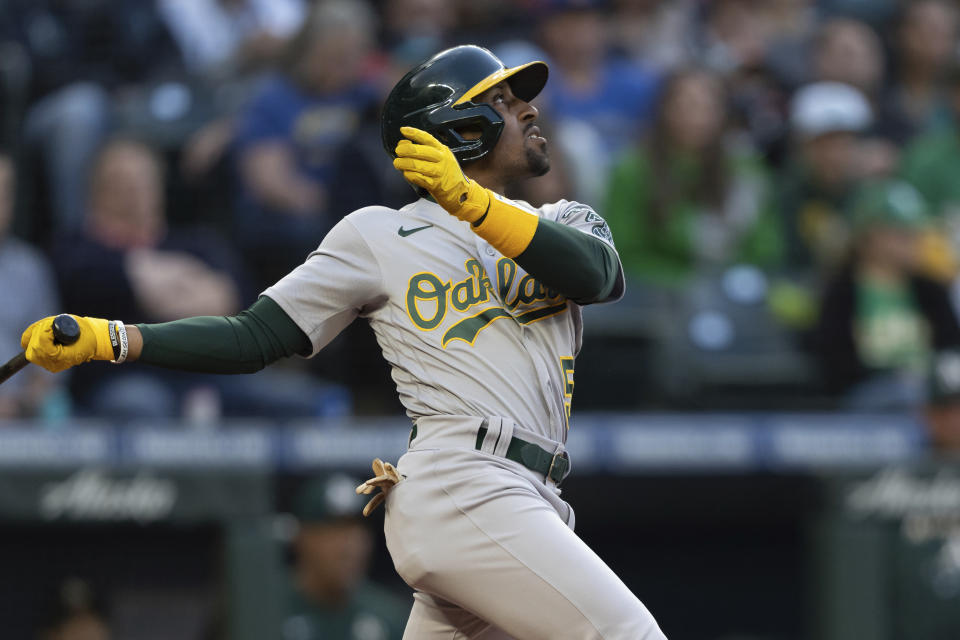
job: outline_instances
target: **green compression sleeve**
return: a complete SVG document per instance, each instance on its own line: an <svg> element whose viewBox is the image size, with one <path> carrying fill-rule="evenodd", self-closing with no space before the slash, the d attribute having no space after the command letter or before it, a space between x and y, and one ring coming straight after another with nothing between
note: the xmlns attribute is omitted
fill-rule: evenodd
<svg viewBox="0 0 960 640"><path fill-rule="evenodd" d="M161 367L186 371L222 374L253 373L282 358L296 354L307 355L313 350L310 340L285 312L269 297L263 296L247 310L231 317L196 317L159 324L136 324L143 337L143 347L138 361Z"/></svg>
<svg viewBox="0 0 960 640"><path fill-rule="evenodd" d="M575 228L541 218L531 242L524 251L515 258L517 264L548 287L558 291L579 304L601 302L620 295L623 287L618 257L614 249L604 242Z"/></svg>

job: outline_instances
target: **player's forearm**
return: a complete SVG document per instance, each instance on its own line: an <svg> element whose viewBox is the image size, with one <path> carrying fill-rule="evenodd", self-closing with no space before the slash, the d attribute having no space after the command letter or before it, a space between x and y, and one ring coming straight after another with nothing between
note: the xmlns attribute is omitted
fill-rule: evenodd
<svg viewBox="0 0 960 640"><path fill-rule="evenodd" d="M129 352L128 359L137 359L145 364L186 371L223 374L253 373L282 358L310 352L311 346L308 338L274 301L263 296L251 308L233 317L203 316L159 324L141 324L128 328Z"/></svg>
<svg viewBox="0 0 960 640"><path fill-rule="evenodd" d="M605 301L618 292L614 290L621 286L619 261L614 249L604 242L574 228L541 218L534 234L526 248L514 258L518 265L548 287L557 290L572 300L582 304Z"/></svg>

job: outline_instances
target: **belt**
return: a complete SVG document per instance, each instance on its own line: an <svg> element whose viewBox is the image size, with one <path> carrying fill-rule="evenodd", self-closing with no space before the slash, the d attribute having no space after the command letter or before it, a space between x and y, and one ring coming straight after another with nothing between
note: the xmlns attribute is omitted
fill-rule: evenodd
<svg viewBox="0 0 960 640"><path fill-rule="evenodd" d="M561 446L532 432L527 432L510 420L494 416L483 418L472 416L426 416L416 420L411 430L408 447L415 450L414 440L419 443L418 447L455 448L470 448L511 460L540 475L558 485L570 471L571 463L568 455ZM515 435L518 431L527 438Z"/></svg>
<svg viewBox="0 0 960 640"><path fill-rule="evenodd" d="M520 464L552 480L559 485L565 476L570 466L569 458L566 452L551 453L537 445L526 441L514 435L510 441L504 457ZM478 431L475 449L481 450L484 439L488 431L487 426L481 426Z"/></svg>

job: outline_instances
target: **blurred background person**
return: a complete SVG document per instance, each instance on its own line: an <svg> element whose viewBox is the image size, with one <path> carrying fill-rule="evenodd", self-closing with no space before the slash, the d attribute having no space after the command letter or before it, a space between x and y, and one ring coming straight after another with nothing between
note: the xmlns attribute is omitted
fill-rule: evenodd
<svg viewBox="0 0 960 640"><path fill-rule="evenodd" d="M957 176L960 165L960 66L955 66L951 73L948 82L950 114L950 123L943 128L917 137L905 148L901 166L902 176L919 190L929 204L932 215L949 237L954 251L960 251L960 181Z"/></svg>
<svg viewBox="0 0 960 640"><path fill-rule="evenodd" d="M375 34L374 16L365 3L331 0L316 3L283 57L279 73L267 79L240 116L236 140L238 169L242 193L236 220L237 238L248 262L254 267L258 288L267 287L302 262L339 218L329 208L338 151L360 124L360 114L376 101L376 92L363 77Z"/></svg>
<svg viewBox="0 0 960 640"><path fill-rule="evenodd" d="M782 181L778 200L782 208L786 248L786 267L797 274L824 273L837 266L844 258L849 238L848 201L861 175L859 137L873 122L872 110L863 94L849 85L831 82L808 84L796 93L791 104L791 149L787 166L781 176Z"/></svg>
<svg viewBox="0 0 960 640"><path fill-rule="evenodd" d="M61 237L54 250L56 271L65 306L83 315L95 309L112 317L127 317L134 321L158 322L202 315L233 315L253 300L245 268L235 250L219 233L200 227L171 228L167 223L163 170L155 150L133 139L116 138L103 147L92 171L89 208L83 235ZM87 375L73 378L72 395L87 412L118 417L176 417L193 410L190 404L199 388L209 395L212 405L196 411L214 414L207 419L218 418L222 410L234 415L310 416L343 414L350 411L349 393L341 387L321 382L302 370L295 359L280 367L248 376L215 376L174 373L133 364L138 369L122 376L111 366L92 367Z"/></svg>
<svg viewBox="0 0 960 640"><path fill-rule="evenodd" d="M741 137L729 136L725 93L721 79L706 70L691 70L674 73L664 84L648 141L621 159L614 168L603 210L616 240L621 259L629 276L653 284L682 288L695 276L715 273L732 264L745 263L772 268L778 264L782 250L779 222L772 200L772 186L768 170Z"/></svg>
<svg viewBox="0 0 960 640"><path fill-rule="evenodd" d="M883 88L885 68L885 58L881 41L876 32L868 24L847 18L833 18L821 24L817 32L806 70L810 80L845 83L858 89L866 96L874 100Z"/></svg>
<svg viewBox="0 0 960 640"><path fill-rule="evenodd" d="M384 153L380 127L380 108L391 89L407 71L453 42L454 33L459 24L456 4L445 0L388 0L381 5L384 14L379 41L381 51L377 57L375 72L370 78L375 98L360 111L361 121L348 139L342 143L337 154L332 183L338 187L329 191L329 210L335 219L365 206L378 205L399 208L415 199L414 191L394 168L390 157Z"/></svg>
<svg viewBox="0 0 960 640"><path fill-rule="evenodd" d="M704 19L698 34L697 62L723 76L730 98L731 114L750 134L756 146L769 162L779 165L783 151L782 147L786 129L784 107L789 90L781 76L790 77L793 72L779 68L785 66L781 59L792 60L802 43L804 33L810 21L806 12L796 10L795 3L787 2L797 24L789 29L777 11L779 4L755 0L718 0L703 5ZM808 3L799 2L800 10ZM781 34L777 29L788 29Z"/></svg>
<svg viewBox="0 0 960 640"><path fill-rule="evenodd" d="M353 491L359 482L340 473L308 481L295 497L294 513L299 525L293 544L293 567L282 636L286 640L320 640L331 638L346 640L401 640L412 602L400 599L393 593L369 581L366 576L374 539L360 515L366 499Z"/></svg>
<svg viewBox="0 0 960 640"><path fill-rule="evenodd" d="M912 126L887 100L885 83L886 61L882 43L876 32L866 23L847 18L833 18L823 23L817 34L810 60L810 79L815 82L834 82L846 84L859 90L868 101L874 117L872 123L861 138L860 174L873 176L892 175L897 169L901 145L912 135Z"/></svg>
<svg viewBox="0 0 960 640"><path fill-rule="evenodd" d="M86 197L86 170L110 127L117 103L131 87L179 70L182 64L173 43L151 2L96 0L12 0L3 7L16 38L28 56L30 73L30 105L24 117L21 134L27 147L38 156L49 193L52 224L41 226L32 219L26 221L33 238L47 242L46 229L76 231L83 225ZM47 189L34 187L38 197L46 197Z"/></svg>
<svg viewBox="0 0 960 640"><path fill-rule="evenodd" d="M663 72L691 64L695 48L694 40L698 13L696 0L614 0L610 19L610 31L611 45L615 51L640 65L646 65Z"/></svg>
<svg viewBox="0 0 960 640"><path fill-rule="evenodd" d="M196 190L187 199L198 200L197 195L208 195L207 210L229 199L231 190L220 187L232 178L226 166L235 133L237 112L250 98L261 76L275 68L291 39L301 28L310 4L303 0L157 0L157 10L176 45L183 62L185 77L179 87L189 104L182 114L187 131L178 135L175 146L181 147L178 160L187 187ZM229 219L229 212L214 211L222 219Z"/></svg>
<svg viewBox="0 0 960 640"><path fill-rule="evenodd" d="M167 228L163 167L155 151L133 139L115 139L104 145L92 167L90 193L85 223L82 234L61 236L54 251L56 270L65 308L76 309L80 315L96 309L112 317L125 317L146 321L163 321L195 315L228 315L239 311L247 296L242 283L242 270L232 249L216 234L199 231L184 232ZM178 414L176 399L162 373L144 368L131 377L118 375L109 367L98 367L81 377L74 377L73 395L96 414L170 416ZM136 385L124 391L114 385Z"/></svg>
<svg viewBox="0 0 960 640"><path fill-rule="evenodd" d="M658 85L658 74L640 64L612 57L605 16L598 1L557 0L544 9L539 28L539 38L550 65L550 80L538 100L554 123L552 142L554 149L564 154L570 163L576 189L566 197L593 203L602 197L603 185L611 157L623 150L649 126Z"/></svg>
<svg viewBox="0 0 960 640"><path fill-rule="evenodd" d="M110 640L112 636L103 603L88 583L78 578L68 578L61 583L36 636L36 640Z"/></svg>
<svg viewBox="0 0 960 640"><path fill-rule="evenodd" d="M921 195L905 181L889 180L863 183L852 202L853 239L849 260L825 288L816 335L816 341L824 380L830 392L842 394L846 407L869 410L919 408L925 399L927 374L937 351L960 348L960 328L946 285L921 274L919 239L930 221Z"/></svg>
<svg viewBox="0 0 960 640"><path fill-rule="evenodd" d="M955 4L946 0L913 0L903 4L901 17L895 22L894 43L896 50L893 83L886 97L886 110L900 117L908 128L909 135L916 135L942 126L949 121L949 108L943 83L950 69L957 61L958 10ZM905 142L908 135L900 139Z"/></svg>
<svg viewBox="0 0 960 640"><path fill-rule="evenodd" d="M452 44L451 35L459 25L458 4L444 0L385 0L382 4L383 20L379 45L388 55L418 61L426 58Z"/></svg>
<svg viewBox="0 0 960 640"><path fill-rule="evenodd" d="M4 359L11 357L20 350L20 335L25 322L39 313L45 316L57 313L60 308L53 271L47 257L33 246L10 234L14 205L16 174L13 162L6 153L0 152L0 293L3 299L15 303L0 305L0 330L3 336ZM69 407L62 386L65 380L51 375L37 367L29 367L0 386L0 419L36 417L62 417Z"/></svg>
<svg viewBox="0 0 960 640"><path fill-rule="evenodd" d="M937 453L953 456L960 452L960 350L948 349L935 354L931 366L927 388L927 395L923 413L928 430L930 441Z"/></svg>
<svg viewBox="0 0 960 640"><path fill-rule="evenodd" d="M757 3L756 9L760 11L768 33L768 41L764 58L764 64L775 78L789 87L796 87L808 78L811 43L816 37L819 26L818 4L816 0L773 0L766 2Z"/></svg>
<svg viewBox="0 0 960 640"><path fill-rule="evenodd" d="M301 26L308 7L303 0L157 0L157 10L179 47L187 70L198 75L226 78L263 69L276 63L289 40Z"/></svg>

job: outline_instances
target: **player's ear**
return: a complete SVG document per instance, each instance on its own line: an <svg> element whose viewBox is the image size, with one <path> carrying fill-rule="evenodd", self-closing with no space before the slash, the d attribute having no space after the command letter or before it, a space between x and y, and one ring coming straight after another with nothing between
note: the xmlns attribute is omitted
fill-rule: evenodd
<svg viewBox="0 0 960 640"><path fill-rule="evenodd" d="M480 139L482 135L482 130L478 127L472 126L468 126L456 129L457 134L461 136L465 140L469 140L471 141Z"/></svg>

